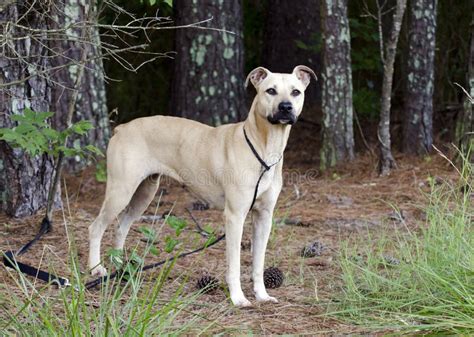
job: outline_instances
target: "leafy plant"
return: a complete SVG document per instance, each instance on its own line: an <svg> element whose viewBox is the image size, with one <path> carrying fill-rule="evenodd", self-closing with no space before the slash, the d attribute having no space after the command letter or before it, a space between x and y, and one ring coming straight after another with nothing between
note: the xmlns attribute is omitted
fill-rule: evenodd
<svg viewBox="0 0 474 337"><path fill-rule="evenodd" d="M179 218L175 216L169 216L166 218L166 222L169 226L175 230L176 237L177 236L179 236L186 227L187 226L187 222L183 219Z"/></svg>
<svg viewBox="0 0 474 337"><path fill-rule="evenodd" d="M165 239L165 245L164 249L167 253L171 253L177 245L178 245L179 241L175 239L170 236L167 236Z"/></svg>
<svg viewBox="0 0 474 337"><path fill-rule="evenodd" d="M353 103L356 110L361 116L365 116L371 119L376 119L380 110L380 94L373 89L373 83L372 86L362 87L353 90Z"/></svg>
<svg viewBox="0 0 474 337"><path fill-rule="evenodd" d="M351 39L351 60L353 79L353 102L355 109L360 116L372 119L376 119L379 113L381 93L377 89L383 69L380 58L378 30L376 21L365 17L355 17L349 19Z"/></svg>
<svg viewBox="0 0 474 337"><path fill-rule="evenodd" d="M173 260L155 271L153 278L145 277L144 273L134 272L138 269L129 262L124 267L125 271L120 276L102 284L97 289L85 290L84 285L85 281L79 267L77 252L73 248L67 267L71 276L72 286L53 290L50 286L42 287L24 274L6 270L5 277L10 278L11 296L3 296L1 303L4 308L0 321L0 329L2 335L41 336L111 336L198 335L217 323L213 320L203 319L198 313L189 318L189 308L196 304L199 293L186 294L183 290L188 276L184 274L173 275L175 284L171 293L166 289L174 264ZM124 259L120 251L112 250L109 255L117 267L123 265ZM143 255L133 254L128 259L141 263L148 251L146 250ZM187 320L177 319L186 312Z"/></svg>
<svg viewBox="0 0 474 337"><path fill-rule="evenodd" d="M83 157L87 154L93 154L103 156L102 152L96 147L92 145L81 146L79 143L75 142L70 146L64 145L67 138L73 135L84 135L94 127L90 121L80 121L61 131L56 130L46 121L54 115L54 112L36 112L26 107L23 115L17 114L11 116L12 121L17 122L17 126L10 128L0 128L0 140L6 141L13 147L20 148L33 157L45 153L58 157L59 153L63 152L66 157L79 156Z"/></svg>
<svg viewBox="0 0 474 337"><path fill-rule="evenodd" d="M97 181L102 183L107 181L107 174L106 165L105 161L101 161L96 164L95 178L96 180Z"/></svg>
<svg viewBox="0 0 474 337"><path fill-rule="evenodd" d="M136 277L138 272L140 271L144 264L144 260L134 249L128 256L124 257L124 251L119 249L110 249L107 254L111 262L117 270L120 270L122 274L122 279L128 281L132 279L130 278Z"/></svg>

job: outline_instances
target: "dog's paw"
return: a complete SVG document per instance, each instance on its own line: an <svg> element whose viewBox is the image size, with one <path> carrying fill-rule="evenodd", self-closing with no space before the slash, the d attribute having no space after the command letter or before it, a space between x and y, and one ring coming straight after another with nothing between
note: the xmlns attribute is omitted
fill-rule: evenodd
<svg viewBox="0 0 474 337"><path fill-rule="evenodd" d="M101 265L96 265L91 271L91 275L97 277L102 277L107 275L107 269Z"/></svg>
<svg viewBox="0 0 474 337"><path fill-rule="evenodd" d="M269 296L268 294L260 295L256 294L256 298L257 302L264 303L262 302L267 302L278 303L278 300L274 297Z"/></svg>
<svg viewBox="0 0 474 337"><path fill-rule="evenodd" d="M251 307L252 305L250 301L248 300L243 296L241 297L237 297L235 298L231 297L231 299L233 303L236 307L244 308L245 307Z"/></svg>

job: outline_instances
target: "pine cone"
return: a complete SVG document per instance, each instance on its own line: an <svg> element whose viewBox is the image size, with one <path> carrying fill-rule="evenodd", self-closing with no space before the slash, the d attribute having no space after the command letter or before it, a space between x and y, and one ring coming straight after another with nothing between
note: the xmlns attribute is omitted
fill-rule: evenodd
<svg viewBox="0 0 474 337"><path fill-rule="evenodd" d="M200 201L196 201L195 203L194 201L192 205L193 209L193 210L200 211L208 210L209 209L209 205Z"/></svg>
<svg viewBox="0 0 474 337"><path fill-rule="evenodd" d="M392 266L400 265L400 260L390 255L383 255L382 257L384 261L384 264Z"/></svg>
<svg viewBox="0 0 474 337"><path fill-rule="evenodd" d="M303 248L301 252L301 256L304 257L313 257L322 255L322 253L326 248L321 242L317 241L316 241L311 244Z"/></svg>
<svg viewBox="0 0 474 337"><path fill-rule="evenodd" d="M215 291L219 286L219 281L214 277L207 274L198 279L198 280L195 287L203 293L209 293Z"/></svg>
<svg viewBox="0 0 474 337"><path fill-rule="evenodd" d="M280 287L283 283L284 279L284 275L282 271L279 268L275 267L269 267L271 268L267 268L264 272L264 284L266 288L272 289Z"/></svg>

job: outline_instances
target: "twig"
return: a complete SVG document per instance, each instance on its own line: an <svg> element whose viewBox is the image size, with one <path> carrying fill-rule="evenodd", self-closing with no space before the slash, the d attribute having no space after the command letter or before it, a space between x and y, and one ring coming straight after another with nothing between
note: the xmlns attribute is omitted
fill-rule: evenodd
<svg viewBox="0 0 474 337"><path fill-rule="evenodd" d="M474 104L474 98L469 94L465 88L458 83L456 82L453 83L460 88L461 88L461 89L468 98L471 104Z"/></svg>
<svg viewBox="0 0 474 337"><path fill-rule="evenodd" d="M189 214L195 224L198 229L197 231L200 235L205 237L209 237L209 233L204 230L201 226L198 220L195 218L190 209L186 208L186 210Z"/></svg>
<svg viewBox="0 0 474 337"><path fill-rule="evenodd" d="M361 127L357 112L355 111L357 110L353 109L354 114L354 118L355 120L360 134L365 147L366 147L372 157L375 157L375 153L373 151L370 147L368 143Z"/></svg>
<svg viewBox="0 0 474 337"><path fill-rule="evenodd" d="M52 220L52 215L54 198L56 194L59 184L59 180L62 172L64 157L64 153L62 150L58 155L53 182L49 190L46 211L46 217L48 220ZM83 50L80 64L82 65L79 70L77 76L74 86L74 91L72 92L72 96L69 102L67 119L66 122L66 127L68 128L72 125L72 120L79 91L79 86L82 80L83 75L86 64L87 55L87 51ZM64 146L68 145L67 144L68 138L67 136L64 142Z"/></svg>

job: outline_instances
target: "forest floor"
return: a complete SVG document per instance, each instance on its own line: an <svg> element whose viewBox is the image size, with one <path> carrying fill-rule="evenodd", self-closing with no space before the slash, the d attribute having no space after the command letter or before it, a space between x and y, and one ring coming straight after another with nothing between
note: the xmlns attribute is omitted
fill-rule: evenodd
<svg viewBox="0 0 474 337"><path fill-rule="evenodd" d="M267 251L266 266L276 266L284 272L285 280L282 287L269 290L270 295L278 298L279 304L255 304L250 280L251 264L250 242L251 228L248 219L244 230L242 261L242 282L244 291L254 304L253 308L239 309L232 307L223 289L201 296L174 320L177 326L199 316L195 331L205 326L210 328L205 334L237 332L241 334L341 334L370 332L362 326L355 326L325 315L329 304L342 296L341 270L337 262L341 246L348 240L371 237L376 239L376 233L388 232L405 226L414 227L424 218L423 206L426 202L425 192L429 191L428 178L454 179L455 174L446 161L436 154L423 158L409 158L396 156L398 167L389 177L378 177L376 167L376 159L368 155L358 157L354 162L346 164L322 175L314 170L315 162L310 147L301 148L293 141L288 148L284 166L285 181L275 214L275 223ZM67 262L71 241L77 249L81 270L87 272L88 226L99 212L106 184L95 181L95 168L89 168L76 175L67 176L63 187L64 209L55 213L54 229L20 259L37 266L41 258L43 265L53 265L59 274L68 274ZM171 296L181 284L186 295L196 291L195 283L206 271L224 283L225 261L225 243L221 242L203 252L178 260L169 276L169 283L162 291L163 298ZM200 246L205 241L193 230L194 223L187 209L193 209L195 198L175 182L165 179L160 186L161 199L158 195L145 214L152 215L171 213L187 220L189 227L181 236L183 240L180 249L186 250ZM19 220L0 215L0 251L15 249L34 235L40 221L40 216ZM160 220L152 223L143 220L134 225L127 239L127 246L144 250L143 234L137 229L141 226L153 227L163 235L172 231ZM202 224L208 224L219 233L223 231L221 212L214 210L192 210L192 215ZM0 275L0 296L6 296L12 292L17 292L15 283L2 265ZM321 256L306 258L301 257L301 248L315 241L320 241L326 248ZM112 225L103 240L103 251L112 246ZM147 271L147 281L151 283L158 270ZM98 290L89 290L88 297L97 297ZM402 221L394 211L395 207L403 213ZM147 257L146 262L157 261L158 257ZM158 238L158 246L164 241Z"/></svg>

